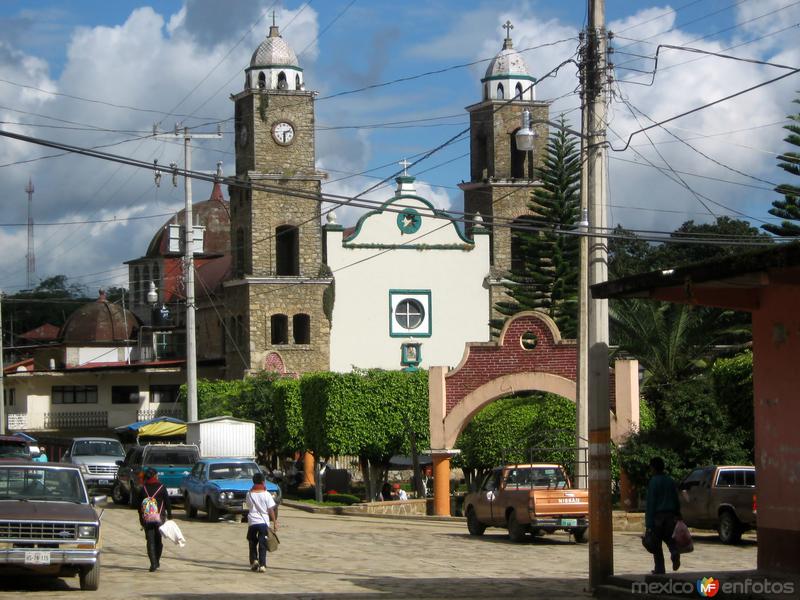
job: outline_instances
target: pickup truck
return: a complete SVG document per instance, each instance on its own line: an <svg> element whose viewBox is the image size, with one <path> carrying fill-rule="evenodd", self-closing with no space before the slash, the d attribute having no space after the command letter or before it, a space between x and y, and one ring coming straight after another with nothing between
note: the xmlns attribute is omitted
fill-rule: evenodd
<svg viewBox="0 0 800 600"><path fill-rule="evenodd" d="M77 466L14 460L0 462L0 573L4 575L33 575L71 577L78 575L81 590L97 590L99 586L101 538L101 522L93 506L105 500L104 496L89 498L80 470Z"/></svg>
<svg viewBox="0 0 800 600"><path fill-rule="evenodd" d="M685 523L691 527L717 530L721 541L726 544L735 544L739 542L744 531L756 528L756 475L754 466L707 466L693 470L678 486L682 517Z"/></svg>
<svg viewBox="0 0 800 600"><path fill-rule="evenodd" d="M195 464L199 459L199 452L197 447L193 445L173 444L150 444L145 446L137 446L129 449L124 460L118 461L119 468L116 479L112 488L112 499L117 504L127 504L134 506L136 497L141 489L143 472L147 468L155 469L161 482L167 490L171 500L181 500L182 496L180 488L183 479L189 475Z"/></svg>
<svg viewBox="0 0 800 600"><path fill-rule="evenodd" d="M523 541L527 533L551 533L557 530L569 531L579 543L587 541L588 519L588 491L571 488L569 480L562 468L554 464L522 464L494 468L485 478L478 491L466 495L464 504L469 534L477 536L482 535L487 527L507 527L510 540L517 542Z"/></svg>
<svg viewBox="0 0 800 600"><path fill-rule="evenodd" d="M216 522L222 514L243 514L246 510L244 506L246 494L253 487L252 477L261 470L258 465L251 459L221 458L204 458L199 461L181 484L184 509L190 518L196 517L199 509L205 511L209 521ZM279 486L273 482L266 480L264 485L278 505L281 500L281 491Z"/></svg>
<svg viewBox="0 0 800 600"><path fill-rule="evenodd" d="M118 469L117 461L123 458L125 454L122 445L116 438L82 437L73 439L69 449L62 458L62 462L74 464L81 469L86 485L89 489L102 489L106 492L112 488Z"/></svg>

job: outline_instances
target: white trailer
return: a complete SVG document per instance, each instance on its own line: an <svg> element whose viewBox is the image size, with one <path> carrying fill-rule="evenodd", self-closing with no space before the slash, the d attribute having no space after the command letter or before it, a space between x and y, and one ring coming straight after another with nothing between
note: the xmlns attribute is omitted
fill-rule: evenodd
<svg viewBox="0 0 800 600"><path fill-rule="evenodd" d="M221 457L230 458L255 458L255 422L227 416L221 416L187 423L186 443L197 445L201 458Z"/></svg>

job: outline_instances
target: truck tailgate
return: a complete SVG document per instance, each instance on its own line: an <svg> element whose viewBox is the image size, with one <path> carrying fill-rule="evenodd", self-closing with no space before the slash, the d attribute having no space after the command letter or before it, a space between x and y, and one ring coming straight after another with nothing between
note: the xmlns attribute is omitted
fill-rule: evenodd
<svg viewBox="0 0 800 600"><path fill-rule="evenodd" d="M587 515L589 510L588 501L588 490L572 489L537 489L532 492L533 507L537 517L541 517L565 515Z"/></svg>

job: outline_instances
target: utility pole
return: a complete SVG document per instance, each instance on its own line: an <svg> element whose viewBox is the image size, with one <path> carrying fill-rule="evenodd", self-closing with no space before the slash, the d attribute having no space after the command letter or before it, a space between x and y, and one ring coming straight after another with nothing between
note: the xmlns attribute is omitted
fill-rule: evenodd
<svg viewBox="0 0 800 600"><path fill-rule="evenodd" d="M181 132L176 124L173 134L157 134L154 126L154 137L183 138L184 146L185 221L184 264L184 278L186 297L185 324L186 330L186 361L187 383L187 421L196 421L198 417L197 392L196 334L195 315L196 311L194 281L194 229L192 207L192 180L190 173L192 168L191 161L191 139L222 139L221 129L215 134L191 133L186 126Z"/></svg>
<svg viewBox="0 0 800 600"><path fill-rule="evenodd" d="M33 276L35 272L34 230L34 223L32 213L32 200L34 191L34 187L30 178L25 190L28 197L28 202L27 207L28 211L27 216L27 243L26 266L26 285L27 289L31 289Z"/></svg>
<svg viewBox="0 0 800 600"><path fill-rule="evenodd" d="M589 521L590 525L589 566L590 585L594 588L606 582L613 573L613 548L610 445L609 362L608 300L593 299L587 295L588 351L587 355L589 460ZM605 145L607 65L607 33L605 27L605 0L588 0L588 25L583 79L586 137L587 198L591 236L588 245L588 286L607 281L608 248L604 233L607 227L606 175L606 149Z"/></svg>
<svg viewBox="0 0 800 600"><path fill-rule="evenodd" d="M4 435L6 432L6 419L7 421L5 406L4 373L4 363L3 358L4 348L2 330L3 332L2 313L2 293L0 290L0 435Z"/></svg>

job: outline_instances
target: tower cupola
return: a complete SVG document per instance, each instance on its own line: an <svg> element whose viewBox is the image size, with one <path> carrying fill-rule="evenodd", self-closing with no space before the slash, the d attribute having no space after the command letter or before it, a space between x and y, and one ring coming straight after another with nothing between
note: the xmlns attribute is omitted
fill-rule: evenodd
<svg viewBox="0 0 800 600"><path fill-rule="evenodd" d="M514 49L510 33L513 26L509 20L503 26L506 30L506 36L501 50L491 61L482 80L483 86L483 100L505 100L511 99L530 101L535 100L535 78L530 75L524 59L520 53Z"/></svg>
<svg viewBox="0 0 800 600"><path fill-rule="evenodd" d="M276 90L297 91L304 90L303 70L299 65L296 55L287 42L281 37L278 27L275 23L275 15L273 12L273 23L267 36L253 53L249 66L245 70L245 91L254 90Z"/></svg>

